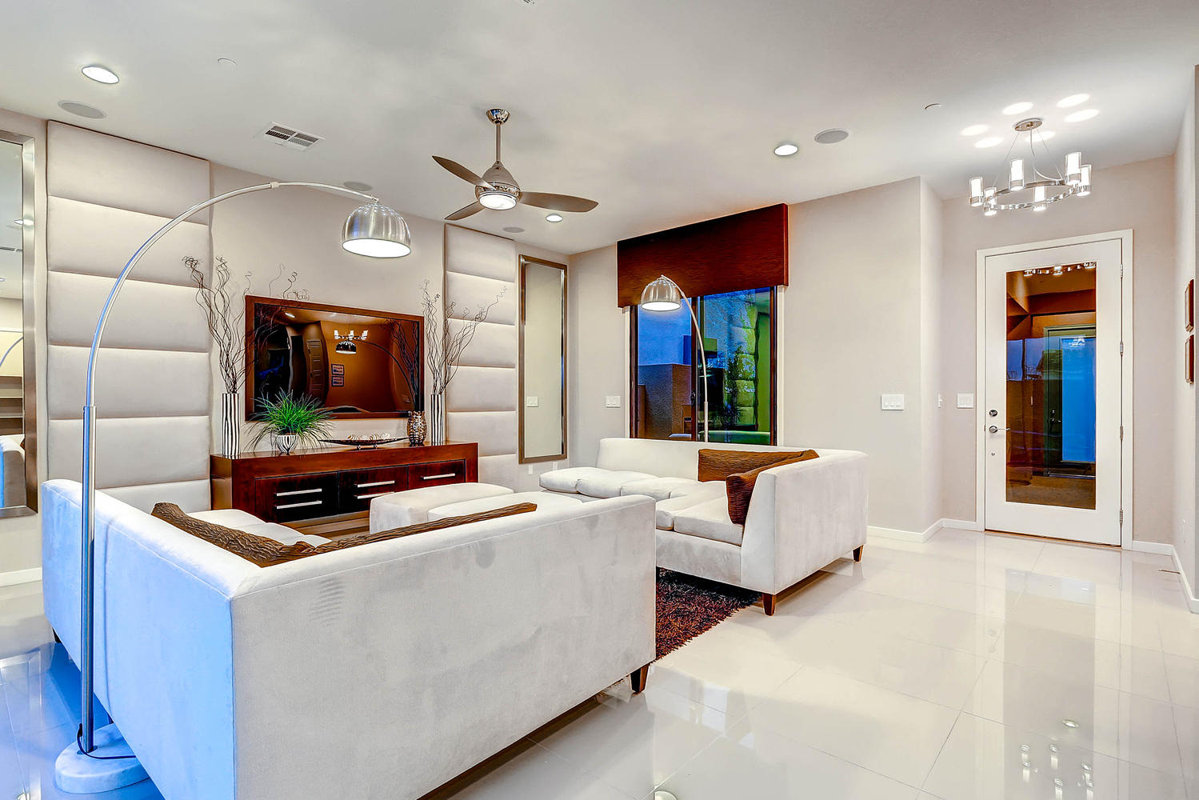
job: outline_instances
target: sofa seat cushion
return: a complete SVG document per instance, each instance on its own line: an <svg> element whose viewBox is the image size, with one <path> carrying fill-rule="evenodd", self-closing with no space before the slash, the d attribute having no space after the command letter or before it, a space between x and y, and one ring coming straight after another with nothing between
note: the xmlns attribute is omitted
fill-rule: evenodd
<svg viewBox="0 0 1199 800"><path fill-rule="evenodd" d="M193 512L190 516L203 521L232 528L245 529L246 526L263 524L263 520L243 510L229 508L231 509L217 509Z"/></svg>
<svg viewBox="0 0 1199 800"><path fill-rule="evenodd" d="M430 509L467 500L513 494L511 488L485 483L459 483L425 487L387 494L371 500L369 514L369 531L374 532L426 522L429 518L428 513Z"/></svg>
<svg viewBox="0 0 1199 800"><path fill-rule="evenodd" d="M633 471L596 469L591 473L579 478L575 490L580 494L596 498L611 498L620 496L622 487L628 483L650 479L656 477L648 473Z"/></svg>
<svg viewBox="0 0 1199 800"><path fill-rule="evenodd" d="M673 529L675 532L740 546L744 536L744 526L732 522L729 516L727 500L723 497L706 501L675 513Z"/></svg>
<svg viewBox="0 0 1199 800"><path fill-rule="evenodd" d="M540 509L555 509L581 506L583 502L579 496L541 491L529 491L487 498L481 498L449 504L432 509L427 513L431 521L449 517L469 515L501 508L517 503L533 503Z"/></svg>
<svg viewBox="0 0 1199 800"><path fill-rule="evenodd" d="M548 471L541 474L539 478L539 485L544 489L551 491L565 493L576 493L579 479L596 472L607 472L593 467L575 467Z"/></svg>
<svg viewBox="0 0 1199 800"><path fill-rule="evenodd" d="M646 495L657 501L665 500L671 497L682 496L693 493L698 487L702 486L701 482L687 478L671 477L655 477L653 478L631 481L621 486L621 495Z"/></svg>
<svg viewBox="0 0 1199 800"><path fill-rule="evenodd" d="M663 530L673 530L676 514L713 499L723 499L725 495L725 484L722 480L711 482L696 482L697 486L688 491L660 501L656 502L656 528Z"/></svg>

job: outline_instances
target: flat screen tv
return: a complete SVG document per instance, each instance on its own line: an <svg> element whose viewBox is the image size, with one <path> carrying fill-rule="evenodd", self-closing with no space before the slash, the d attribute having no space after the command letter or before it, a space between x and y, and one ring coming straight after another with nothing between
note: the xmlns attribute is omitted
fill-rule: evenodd
<svg viewBox="0 0 1199 800"><path fill-rule="evenodd" d="M417 316L283 299L246 296L246 402L249 418L261 410L261 400L285 394L316 397L334 418L403 417L421 406L423 375L423 319Z"/></svg>

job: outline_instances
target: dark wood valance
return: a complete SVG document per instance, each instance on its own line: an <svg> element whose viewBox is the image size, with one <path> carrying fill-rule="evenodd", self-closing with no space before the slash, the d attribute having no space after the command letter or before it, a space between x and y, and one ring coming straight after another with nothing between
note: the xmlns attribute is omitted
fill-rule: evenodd
<svg viewBox="0 0 1199 800"><path fill-rule="evenodd" d="M620 241L618 245L618 305L625 306L638 304L644 286L663 274L675 281L688 296L708 295L788 284L788 207L784 204L771 206Z"/></svg>

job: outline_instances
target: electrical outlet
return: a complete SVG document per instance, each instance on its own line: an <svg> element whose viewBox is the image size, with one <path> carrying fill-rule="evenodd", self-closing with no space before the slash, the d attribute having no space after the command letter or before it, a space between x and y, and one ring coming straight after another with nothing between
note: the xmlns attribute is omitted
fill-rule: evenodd
<svg viewBox="0 0 1199 800"><path fill-rule="evenodd" d="M621 396L617 395L610 395L605 397L605 408L621 408Z"/></svg>
<svg viewBox="0 0 1199 800"><path fill-rule="evenodd" d="M937 408L943 408L944 404L944 398L942 393L938 393L937 398Z"/></svg>
<svg viewBox="0 0 1199 800"><path fill-rule="evenodd" d="M526 407L539 407L539 397L530 395L526 397Z"/></svg>
<svg viewBox="0 0 1199 800"><path fill-rule="evenodd" d="M974 408L974 393L958 393L956 404L958 409L970 409Z"/></svg>
<svg viewBox="0 0 1199 800"><path fill-rule="evenodd" d="M881 410L901 411L905 410L905 396L902 394L883 394L881 397Z"/></svg>

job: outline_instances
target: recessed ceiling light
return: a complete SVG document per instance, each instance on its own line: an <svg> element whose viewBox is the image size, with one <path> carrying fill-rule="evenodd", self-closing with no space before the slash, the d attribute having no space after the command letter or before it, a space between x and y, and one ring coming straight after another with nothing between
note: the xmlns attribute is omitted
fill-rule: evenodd
<svg viewBox="0 0 1199 800"><path fill-rule="evenodd" d="M507 226L502 229L506 232L513 233L521 233L525 231L525 229L521 227L517 226Z"/></svg>
<svg viewBox="0 0 1199 800"><path fill-rule="evenodd" d="M787 157L795 155L799 151L799 147L795 144L790 142L783 142L776 146L773 151L776 156L783 157Z"/></svg>
<svg viewBox="0 0 1199 800"><path fill-rule="evenodd" d="M62 110L75 115L90 119L102 119L107 115L102 111L86 104L74 101L61 101L57 104Z"/></svg>
<svg viewBox="0 0 1199 800"><path fill-rule="evenodd" d="M96 64L91 64L81 68L82 74L94 81L104 84L115 84L119 82L119 76L114 72L106 67Z"/></svg>
<svg viewBox="0 0 1199 800"><path fill-rule="evenodd" d="M983 138L976 141L974 147L982 149L993 147L1001 143L1004 139L992 136Z"/></svg>
<svg viewBox="0 0 1199 800"><path fill-rule="evenodd" d="M1092 108L1082 110L1068 114L1065 118L1066 121L1072 123L1090 120L1099 114L1099 110Z"/></svg>
<svg viewBox="0 0 1199 800"><path fill-rule="evenodd" d="M1068 96L1058 101L1056 105L1060 108L1069 108L1080 105L1090 99L1090 94L1080 93Z"/></svg>
<svg viewBox="0 0 1199 800"><path fill-rule="evenodd" d="M962 136L971 137L979 135L986 132L989 128L989 126L982 124L974 124L962 129L960 132Z"/></svg>
<svg viewBox="0 0 1199 800"><path fill-rule="evenodd" d="M343 183L344 187L353 191L362 192L368 192L373 189L372 185L358 181L347 181Z"/></svg>
<svg viewBox="0 0 1199 800"><path fill-rule="evenodd" d="M551 213L546 216L546 220L551 223L557 223L562 222L564 218L561 214L555 213Z"/></svg>
<svg viewBox="0 0 1199 800"><path fill-rule="evenodd" d="M1002 111L1003 114L1010 115L1020 114L1030 110L1033 106L1032 102L1022 101L1007 105Z"/></svg>
<svg viewBox="0 0 1199 800"><path fill-rule="evenodd" d="M817 143L824 144L834 144L839 143L848 138L849 134L847 130L836 128L832 128L820 132L813 138Z"/></svg>

